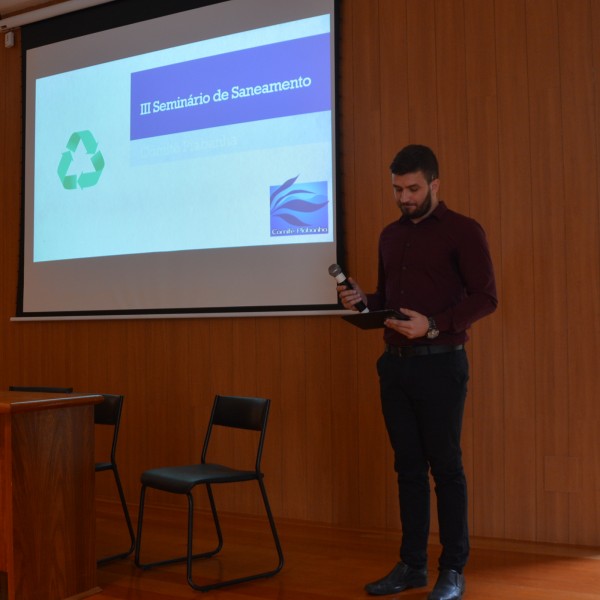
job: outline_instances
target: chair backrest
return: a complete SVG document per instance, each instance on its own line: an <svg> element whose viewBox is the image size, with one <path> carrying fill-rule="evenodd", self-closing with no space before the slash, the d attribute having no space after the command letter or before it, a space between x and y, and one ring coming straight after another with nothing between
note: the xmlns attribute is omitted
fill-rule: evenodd
<svg viewBox="0 0 600 600"><path fill-rule="evenodd" d="M72 393L74 388L70 387L64 387L42 386L9 386L9 391L29 392L52 393Z"/></svg>
<svg viewBox="0 0 600 600"><path fill-rule="evenodd" d="M214 425L233 428L260 432L257 448L256 464L255 469L259 472L270 405L270 400L266 398L231 396L216 395L214 401L202 452L202 463L206 463L206 457L212 430Z"/></svg>
<svg viewBox="0 0 600 600"><path fill-rule="evenodd" d="M120 424L124 395L102 394L103 401L94 405L94 421L95 425L100 425L113 426L113 434L111 448L111 462L114 464Z"/></svg>
<svg viewBox="0 0 600 600"><path fill-rule="evenodd" d="M270 401L265 398L226 396L217 395L213 406L212 423L223 426L260 431L265 427L268 414Z"/></svg>
<svg viewBox="0 0 600 600"><path fill-rule="evenodd" d="M94 422L98 425L110 425L117 426L120 424L120 420L124 395L102 394L103 401L94 406Z"/></svg>

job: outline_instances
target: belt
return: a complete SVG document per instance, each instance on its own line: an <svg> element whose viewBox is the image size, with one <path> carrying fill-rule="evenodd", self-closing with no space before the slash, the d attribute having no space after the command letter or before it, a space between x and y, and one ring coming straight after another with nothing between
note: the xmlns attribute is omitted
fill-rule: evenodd
<svg viewBox="0 0 600 600"><path fill-rule="evenodd" d="M431 345L409 346L395 346L387 344L385 346L385 351L391 354L402 358L446 353L458 351L464 349L464 344L454 345Z"/></svg>

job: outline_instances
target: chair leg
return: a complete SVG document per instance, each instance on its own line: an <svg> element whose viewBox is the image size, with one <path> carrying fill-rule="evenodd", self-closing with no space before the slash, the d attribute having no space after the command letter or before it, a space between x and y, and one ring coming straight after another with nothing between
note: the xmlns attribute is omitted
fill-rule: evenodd
<svg viewBox="0 0 600 600"><path fill-rule="evenodd" d="M187 543L187 555L186 559L187 567L187 579L189 584L193 586L192 575L193 547L194 518L194 503L192 494L188 493L188 520Z"/></svg>
<svg viewBox="0 0 600 600"><path fill-rule="evenodd" d="M216 533L218 538L218 546L215 554L219 552L222 548L223 544L223 538L215 502L213 494L211 484L206 484L207 493L211 509L214 524Z"/></svg>
<svg viewBox="0 0 600 600"><path fill-rule="evenodd" d="M130 538L130 546L127 551L107 556L97 560L97 565L100 566L117 559L122 559L127 557L135 550L135 536L125 497L122 485L116 464L113 463L112 470L115 480L116 485L123 511Z"/></svg>
<svg viewBox="0 0 600 600"><path fill-rule="evenodd" d="M278 556L278 565L272 570L251 575L218 582L213 584L199 585L193 582L191 568L191 560L188 560L188 583L195 590L204 592L215 589L231 585L250 581L261 578L267 578L272 576L279 572L283 568L284 562L284 557L279 538L263 481L262 478L257 480L259 485L265 509L274 541ZM218 519L215 506L212 500L212 492L208 483L207 488L211 502L211 506L215 520L218 524ZM191 538L188 537L188 554L191 550ZM188 528L188 536L193 532Z"/></svg>
<svg viewBox="0 0 600 600"><path fill-rule="evenodd" d="M188 498L188 549L186 555L174 558L147 563L142 563L140 560L143 519L146 489L146 486L142 485L140 495L140 499L138 519L138 525L135 548L135 566L146 570L154 567L184 562L188 563L188 574L192 573L190 562L196 559L209 558L215 555L221 550L223 542L221 531L217 520L216 525L218 540L217 547L212 550L206 552L195 554L191 554L192 550L190 545L193 537L193 515L194 505L192 493L186 494ZM214 501L210 501L213 509L213 516L217 515L214 506Z"/></svg>
<svg viewBox="0 0 600 600"><path fill-rule="evenodd" d="M278 565L269 575L270 576L279 572L284 565L284 558L279 536L275 524L263 479L261 477L258 481L265 508L276 548L279 560Z"/></svg>
<svg viewBox="0 0 600 600"><path fill-rule="evenodd" d="M143 568L145 566L140 563L140 556L142 533L143 516L145 501L145 497L146 487L142 485L140 493L140 497L138 513L138 519L136 540L135 547L134 561L137 567Z"/></svg>

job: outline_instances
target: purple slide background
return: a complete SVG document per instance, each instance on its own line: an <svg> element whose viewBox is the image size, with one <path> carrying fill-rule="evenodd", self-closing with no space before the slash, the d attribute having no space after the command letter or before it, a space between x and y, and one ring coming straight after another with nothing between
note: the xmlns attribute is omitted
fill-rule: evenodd
<svg viewBox="0 0 600 600"><path fill-rule="evenodd" d="M131 74L131 125L130 136L132 140L226 125L327 110L331 109L330 54L330 34L327 33L184 62ZM310 77L313 83L308 87L234 99L231 98L231 87L236 86L242 88L295 79ZM210 102L206 104L141 115L140 107L143 102L166 102L206 94L210 96ZM218 89L230 92L229 100L216 102L212 97Z"/></svg>

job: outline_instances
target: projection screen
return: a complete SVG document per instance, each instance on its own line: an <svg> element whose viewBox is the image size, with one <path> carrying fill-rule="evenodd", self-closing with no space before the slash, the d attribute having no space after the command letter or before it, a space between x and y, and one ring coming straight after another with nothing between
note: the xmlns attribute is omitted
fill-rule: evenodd
<svg viewBox="0 0 600 600"><path fill-rule="evenodd" d="M23 241L17 318L171 314L277 314L338 309L334 283L326 269L339 259L336 154L335 0L242 0L179 2L118 0L23 28L22 38L25 87Z"/></svg>

